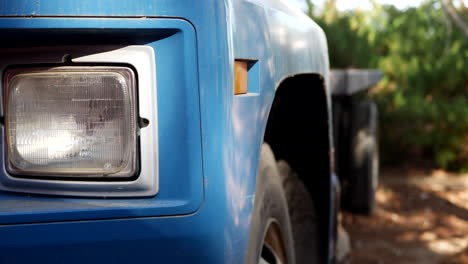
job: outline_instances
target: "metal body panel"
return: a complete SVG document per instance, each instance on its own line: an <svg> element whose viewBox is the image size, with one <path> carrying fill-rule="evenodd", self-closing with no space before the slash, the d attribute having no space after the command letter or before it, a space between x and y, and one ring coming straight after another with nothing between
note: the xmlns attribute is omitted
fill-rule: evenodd
<svg viewBox="0 0 468 264"><path fill-rule="evenodd" d="M243 263L247 245L251 211L253 207L258 160L269 110L277 87L281 80L298 73L314 72L328 78L328 58L325 37L317 25L280 1L233 1L113 0L49 1L26 0L16 1L0 0L0 16L24 16L10 21L0 17L0 29L11 28L89 28L98 31L110 26L108 21L114 21L112 25L123 30L136 27L153 28L162 17L173 17L164 20L183 19L191 23L196 33L196 43L182 42L196 49L196 54L181 52L184 59L194 62L198 66L190 68L192 64L171 62L171 52L158 54L158 47L154 47L157 59L169 64L166 69L161 61L156 61L156 68L166 70L157 74L159 123L160 183L159 194L153 199L127 199L111 200L38 197L1 193L0 204L6 199L17 199L30 206L22 216L15 215L14 201L0 211L7 221L0 228L0 261L20 263L40 259L46 262L128 263L152 260L163 263ZM188 192L184 199L199 198L198 192L203 193L203 201L199 203L190 201L191 214L180 216L182 211L177 203L155 203L163 194L182 193L170 184L176 181L166 167L179 164L181 176L184 172L203 171L203 184L189 190L183 188L184 181L177 181L177 185ZM235 58L258 60L258 92L240 96L233 96L233 64ZM170 89L175 81L167 77L174 75L180 65L195 76L178 79L192 89L184 90ZM195 146L181 162L174 153L187 147L184 143L194 146L201 141L201 152L197 153ZM175 133L185 140L173 145L169 133ZM31 18L31 16L75 17L86 16L90 18ZM166 51L179 48L166 41ZM120 214L110 209L113 205L119 206ZM180 105L192 106L184 108L180 113ZM126 18L109 18L122 15ZM159 217L163 215L172 215L175 217ZM178 98L176 104L170 98ZM157 41L143 44L153 45ZM87 21L94 21L92 27ZM37 221L50 223L32 223Z"/></svg>
<svg viewBox="0 0 468 264"><path fill-rule="evenodd" d="M0 192L0 224L23 223L133 217L156 216L189 214L195 212L201 205L203 198L203 186L201 140L198 80L196 69L197 65L195 31L191 24L183 20L169 19L128 19L124 22L120 19L67 19L63 18L39 19L7 18L0 20L1 28L17 29L17 39L30 32L21 33L21 30L34 29L41 29L48 38L61 38L54 30L62 28L65 34L67 28L77 28L93 30L100 27L124 30L131 27L134 36L142 30L153 29L157 35L157 40L150 34L130 40L134 42L143 42L154 50L156 63L162 66L145 75L160 76L156 79L158 88L158 131L153 133L152 137L159 137L159 181L160 191L155 197L139 198L135 195L129 199L84 199L43 196L18 193ZM110 53L120 50L118 46L74 47L55 47L55 49L39 48L30 52L42 53L40 57L48 57L48 61L61 62L63 55L60 50L69 50L73 60L83 63L91 60L94 64L104 49L111 49ZM15 64L37 63L33 55L25 53L21 58L14 60ZM140 81L145 81L143 71L152 69L149 64L142 70L139 65L134 65L139 74ZM172 35L161 38L156 30L170 30ZM133 58L122 58L122 62L132 64L132 59L137 59L138 53L135 53ZM147 114L148 109L140 109L140 115L150 118ZM50 27L54 28L53 35L46 35ZM145 147L140 149L141 155L145 155ZM9 52L8 56L15 57L15 52ZM145 132L143 127L140 132L143 138ZM139 141L143 144L149 144L148 141ZM93 182L82 182L91 186ZM30 191L36 193L41 191L36 189ZM124 50L132 50L128 45ZM72 190L80 187L70 186ZM53 191L58 194L57 187ZM50 194L46 190L42 194ZM143 107L144 100L139 105ZM40 188L46 188L48 183ZM185 58L183 54L190 55Z"/></svg>

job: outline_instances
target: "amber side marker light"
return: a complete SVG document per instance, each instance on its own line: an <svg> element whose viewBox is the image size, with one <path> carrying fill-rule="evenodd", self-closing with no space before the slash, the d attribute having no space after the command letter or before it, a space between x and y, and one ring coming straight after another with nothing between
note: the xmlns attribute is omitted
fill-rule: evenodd
<svg viewBox="0 0 468 264"><path fill-rule="evenodd" d="M235 84L234 88L235 90L235 95L246 94L247 94L248 90L248 63L249 62L236 60L234 64L234 78Z"/></svg>

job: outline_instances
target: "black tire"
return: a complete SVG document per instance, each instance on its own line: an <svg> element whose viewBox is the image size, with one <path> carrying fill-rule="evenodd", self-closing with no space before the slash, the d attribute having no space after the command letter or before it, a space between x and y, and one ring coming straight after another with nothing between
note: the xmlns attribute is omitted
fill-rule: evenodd
<svg viewBox="0 0 468 264"><path fill-rule="evenodd" d="M252 215L251 222L248 246L245 263L250 264L258 264L263 252L265 253L264 243L269 227L274 224L279 230L286 260L286 264L295 264L294 251L294 247L290 222L288 211L287 202L281 180L273 153L271 149L267 144L262 144L257 180L254 207Z"/></svg>
<svg viewBox="0 0 468 264"><path fill-rule="evenodd" d="M286 161L282 160L278 162L278 166L286 195L291 222L294 244L296 263L301 264L314 264L319 263L319 243L318 222L314 205L311 197L305 186L296 173L289 165Z"/></svg>
<svg viewBox="0 0 468 264"><path fill-rule="evenodd" d="M363 101L355 104L352 109L351 136L351 141L350 176L348 186L348 194L345 202L349 210L354 213L369 215L375 211L376 204L375 199L375 193L378 185L379 169L378 131L378 111L374 102L370 101Z"/></svg>

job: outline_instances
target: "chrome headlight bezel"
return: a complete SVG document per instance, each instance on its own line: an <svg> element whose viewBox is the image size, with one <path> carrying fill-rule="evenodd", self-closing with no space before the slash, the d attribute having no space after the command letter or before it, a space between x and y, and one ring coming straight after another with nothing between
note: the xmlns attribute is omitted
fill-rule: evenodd
<svg viewBox="0 0 468 264"><path fill-rule="evenodd" d="M148 121L148 125L138 129L139 143L139 157L136 162L140 167L133 176L99 178L95 177L76 177L64 179L64 177L49 177L53 175L44 174L39 177L26 177L29 175L13 173L8 170L8 164L3 161L3 167L0 172L0 190L31 193L58 195L96 197L131 197L154 196L158 191L159 174L158 153L157 98L155 59L154 51L152 47L140 45L120 47L113 46L67 47L35 50L31 49L19 49L12 51L0 51L0 53L5 52L0 58L0 71L4 78L5 69L17 67L29 67L34 68L49 64L70 64L69 58L71 58L71 63L77 66L81 65L122 66L127 65L135 72L137 112L142 119ZM0 159L4 161L7 150L5 138L5 127L1 127L0 132L3 139L3 149ZM0 109L4 117L3 105ZM2 82L2 92L5 83Z"/></svg>

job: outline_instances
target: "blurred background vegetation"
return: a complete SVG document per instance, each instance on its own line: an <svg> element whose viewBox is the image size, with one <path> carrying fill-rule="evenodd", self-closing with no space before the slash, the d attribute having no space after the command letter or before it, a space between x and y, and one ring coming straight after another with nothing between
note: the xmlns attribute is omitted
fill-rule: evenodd
<svg viewBox="0 0 468 264"><path fill-rule="evenodd" d="M382 163L386 165L421 164L457 171L468 171L468 32L466 26L468 22L468 10L461 0L455 5L447 0L427 0L418 6L405 9L398 9L392 5L381 5L371 0L373 8L368 10L358 9L338 11L335 0L327 0L319 13L311 1L307 0L308 13L324 30L327 35L332 68L378 68L384 72L385 78L368 94L379 104L380 116L380 131Z"/></svg>

